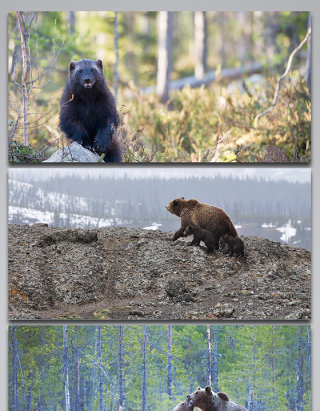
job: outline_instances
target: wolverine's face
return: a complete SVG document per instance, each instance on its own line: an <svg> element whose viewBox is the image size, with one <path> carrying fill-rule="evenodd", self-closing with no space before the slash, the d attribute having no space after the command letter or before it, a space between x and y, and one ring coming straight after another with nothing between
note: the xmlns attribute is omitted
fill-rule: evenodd
<svg viewBox="0 0 320 411"><path fill-rule="evenodd" d="M84 59L76 62L71 62L69 68L70 72L70 76L78 85L83 87L87 89L91 89L95 84L100 77L101 77L101 73L103 69L103 66L101 60L95 60Z"/></svg>
<svg viewBox="0 0 320 411"><path fill-rule="evenodd" d="M176 199L170 202L166 207L169 212L175 215L180 216L180 208L182 201L180 200L184 200L184 197L179 198L181 199Z"/></svg>

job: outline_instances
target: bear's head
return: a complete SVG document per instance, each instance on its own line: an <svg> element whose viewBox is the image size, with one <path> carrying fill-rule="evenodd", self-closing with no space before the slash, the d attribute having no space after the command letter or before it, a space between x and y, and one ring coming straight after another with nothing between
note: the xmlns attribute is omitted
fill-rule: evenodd
<svg viewBox="0 0 320 411"><path fill-rule="evenodd" d="M180 216L182 210L186 202L187 201L183 198L185 197L182 197L171 201L166 207L169 212L175 215Z"/></svg>
<svg viewBox="0 0 320 411"><path fill-rule="evenodd" d="M188 395L186 399L192 403L194 407L198 407L202 409L209 409L212 411L217 411L221 410L222 405L229 401L228 395L222 392L217 393L213 392L210 386L206 386L203 390L200 386L194 393Z"/></svg>
<svg viewBox="0 0 320 411"><path fill-rule="evenodd" d="M98 82L104 79L103 70L103 65L101 60L95 60L84 59L77 61L72 61L69 66L69 76L73 86L74 87L89 89L93 88Z"/></svg>
<svg viewBox="0 0 320 411"><path fill-rule="evenodd" d="M194 407L192 401L185 400L184 402L177 405L172 411L193 411L194 409Z"/></svg>

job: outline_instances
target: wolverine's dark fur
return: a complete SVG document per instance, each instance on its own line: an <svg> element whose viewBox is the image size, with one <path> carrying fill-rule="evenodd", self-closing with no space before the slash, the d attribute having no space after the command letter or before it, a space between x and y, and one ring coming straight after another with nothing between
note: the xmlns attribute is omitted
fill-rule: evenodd
<svg viewBox="0 0 320 411"><path fill-rule="evenodd" d="M201 229L201 228L197 226L189 225L184 232L184 235L188 235L193 234L193 239L191 243L188 244L190 245L194 245L199 246L202 240L205 244L209 253L214 251L214 249L218 249L219 247L219 241L213 233L207 230Z"/></svg>
<svg viewBox="0 0 320 411"><path fill-rule="evenodd" d="M60 128L65 133L67 138L77 142L90 150L94 149L99 155L105 154L104 160L107 162L121 162L121 151L120 144L115 135L115 131L120 122L114 98L106 83L103 71L103 66L101 60L92 60L84 59L79 61L70 63L69 70L69 76L61 99L60 120Z"/></svg>

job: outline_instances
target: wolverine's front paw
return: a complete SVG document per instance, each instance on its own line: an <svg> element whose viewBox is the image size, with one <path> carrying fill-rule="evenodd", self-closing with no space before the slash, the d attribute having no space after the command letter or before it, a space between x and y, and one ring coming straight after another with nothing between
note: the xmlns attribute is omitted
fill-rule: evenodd
<svg viewBox="0 0 320 411"><path fill-rule="evenodd" d="M88 150L92 150L92 145L90 143L86 142L82 142L81 146L82 144L82 148L83 147Z"/></svg>
<svg viewBox="0 0 320 411"><path fill-rule="evenodd" d="M104 152L109 148L111 141L111 139L105 131L100 131L96 136L94 144L94 147L97 152Z"/></svg>

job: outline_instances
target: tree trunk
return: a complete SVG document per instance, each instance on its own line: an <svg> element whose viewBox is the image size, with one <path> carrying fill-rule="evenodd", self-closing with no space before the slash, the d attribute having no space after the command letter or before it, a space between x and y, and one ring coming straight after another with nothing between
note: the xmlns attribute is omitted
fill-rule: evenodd
<svg viewBox="0 0 320 411"><path fill-rule="evenodd" d="M202 78L207 70L207 20L205 11L194 11L194 31L195 53L195 76L197 79Z"/></svg>
<svg viewBox="0 0 320 411"><path fill-rule="evenodd" d="M226 64L226 55L227 57L226 49L226 45L225 36L226 38L225 29L226 19L225 12L219 12L218 15L218 30L220 34L220 53L221 65L223 68Z"/></svg>
<svg viewBox="0 0 320 411"><path fill-rule="evenodd" d="M114 95L116 102L117 100L118 91L119 79L118 65L119 59L119 42L118 21L118 12L115 12L114 23L114 43L115 53L114 74Z"/></svg>
<svg viewBox="0 0 320 411"><path fill-rule="evenodd" d="M98 349L99 369L98 377L99 381L99 411L103 411L103 389L102 370L102 366L101 347L101 326L98 326L98 342L97 340Z"/></svg>
<svg viewBox="0 0 320 411"><path fill-rule="evenodd" d="M308 39L307 48L306 68L306 72L305 76L309 91L309 92L311 96L311 73L312 57L311 46L312 38L311 40L312 35L313 34L311 34ZM311 28L311 14L309 11L309 15L308 28Z"/></svg>
<svg viewBox="0 0 320 411"><path fill-rule="evenodd" d="M20 409L19 404L17 393L17 349L16 330L16 326L12 326L11 331L12 329L12 334L11 353L12 381L12 388L11 397L12 407L12 411L16 411Z"/></svg>
<svg viewBox="0 0 320 411"><path fill-rule="evenodd" d="M189 391L192 392L193 392L193 360L192 343L192 338L190 338L189 341L189 347L190 365L190 384Z"/></svg>
<svg viewBox="0 0 320 411"><path fill-rule="evenodd" d="M275 350L274 337L275 339L274 332L274 327L272 324L272 338L271 357L272 377L272 384L273 404L273 410L275 410L276 411L277 407L277 400L275 387L276 383L276 379L275 362Z"/></svg>
<svg viewBox="0 0 320 411"><path fill-rule="evenodd" d="M39 386L40 391L39 406L39 411L43 411L45 409L44 405L43 396L43 386L44 380L43 361L43 354L44 344L45 332L45 328L43 328L41 338L41 345L42 351L40 354L39 362L40 382L40 388Z"/></svg>
<svg viewBox="0 0 320 411"><path fill-rule="evenodd" d="M118 383L119 403L119 408L123 406L124 399L123 388L123 360L122 351L123 345L122 347L123 341L123 330L121 325L119 326L118 343Z"/></svg>
<svg viewBox="0 0 320 411"><path fill-rule="evenodd" d="M29 72L29 67L28 54L26 42L26 36L23 21L22 15L20 11L17 11L16 14L20 33L21 41L22 63L23 68L22 75L22 101L24 121L24 145L28 145L28 100L27 83Z"/></svg>
<svg viewBox="0 0 320 411"><path fill-rule="evenodd" d="M213 349L213 367L212 375L213 389L216 393L218 390L218 333L217 326L215 325L212 327L214 328L213 335L214 346Z"/></svg>
<svg viewBox="0 0 320 411"><path fill-rule="evenodd" d="M69 368L68 361L68 356L67 335L67 326L63 326L63 335L64 353L63 357L64 365L64 383L65 403L65 411L70 411L70 401L69 382L69 374L68 376L69 371L68 366Z"/></svg>
<svg viewBox="0 0 320 411"><path fill-rule="evenodd" d="M303 339L303 326L300 326L299 329L298 345L298 349L299 355L298 354L297 375L297 411L304 411L304 398L303 400L304 394L304 360Z"/></svg>
<svg viewBox="0 0 320 411"><path fill-rule="evenodd" d="M168 331L167 350L168 353L167 358L167 393L170 399L172 399L172 325L168 325Z"/></svg>
<svg viewBox="0 0 320 411"><path fill-rule="evenodd" d="M159 11L158 14L158 19L157 23L158 31L158 59L157 78L156 93L162 102L166 102L168 100L169 92L169 81L170 75L172 68L172 50L173 28L173 24L174 12L170 11Z"/></svg>
<svg viewBox="0 0 320 411"><path fill-rule="evenodd" d="M78 330L79 330L78 326L75 326L75 335L76 339L75 358L75 407L75 411L82 409L81 407L80 409L80 366L79 351Z"/></svg>
<svg viewBox="0 0 320 411"><path fill-rule="evenodd" d="M142 411L146 411L147 409L147 389L146 370L146 357L147 337L147 333L148 329L146 325L144 327L144 331L143 348L143 368L142 387Z"/></svg>
<svg viewBox="0 0 320 411"><path fill-rule="evenodd" d="M208 386L211 386L211 340L210 325L207 325L207 330L206 332L207 336L207 340L206 359L207 368L206 373L206 382Z"/></svg>
<svg viewBox="0 0 320 411"><path fill-rule="evenodd" d="M253 13L246 11L241 11L237 12L238 25L242 27L242 32L238 39L237 47L239 59L242 64L246 64L250 60L252 60L253 52Z"/></svg>
<svg viewBox="0 0 320 411"><path fill-rule="evenodd" d="M76 16L74 11L70 11L69 14L69 29L70 35L73 35L75 32L75 26L76 20Z"/></svg>
<svg viewBox="0 0 320 411"><path fill-rule="evenodd" d="M30 383L29 388L28 386L27 401L27 405L26 409L27 411L31 411L32 409L32 397L34 381L34 377L33 373L30 372L28 376L28 380Z"/></svg>

